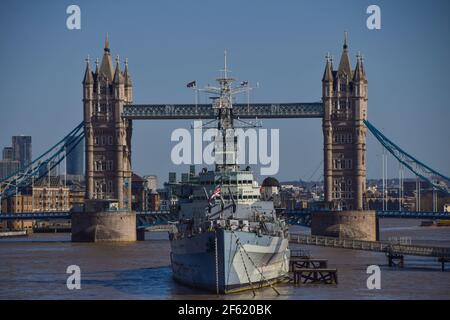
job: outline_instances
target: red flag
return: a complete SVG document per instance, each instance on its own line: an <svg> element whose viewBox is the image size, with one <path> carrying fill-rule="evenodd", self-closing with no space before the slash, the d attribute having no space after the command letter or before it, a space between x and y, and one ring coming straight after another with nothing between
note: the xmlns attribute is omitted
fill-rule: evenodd
<svg viewBox="0 0 450 320"><path fill-rule="evenodd" d="M210 202L214 199L220 196L221 191L221 187L219 186L217 186L214 190L212 194L209 199L209 203Z"/></svg>

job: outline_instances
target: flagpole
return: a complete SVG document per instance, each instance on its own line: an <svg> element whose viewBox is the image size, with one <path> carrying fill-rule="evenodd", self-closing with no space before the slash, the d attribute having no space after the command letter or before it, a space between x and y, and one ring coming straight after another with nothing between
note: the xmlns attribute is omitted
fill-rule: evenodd
<svg viewBox="0 0 450 320"><path fill-rule="evenodd" d="M247 104L248 112L250 112L250 89L249 91L247 87Z"/></svg>
<svg viewBox="0 0 450 320"><path fill-rule="evenodd" d="M194 88L195 92L195 110L197 114L198 112L198 90L196 84Z"/></svg>

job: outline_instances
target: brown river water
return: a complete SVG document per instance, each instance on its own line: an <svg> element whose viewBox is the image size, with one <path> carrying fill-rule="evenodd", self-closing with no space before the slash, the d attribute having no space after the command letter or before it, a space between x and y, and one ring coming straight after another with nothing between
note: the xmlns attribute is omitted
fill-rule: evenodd
<svg viewBox="0 0 450 320"><path fill-rule="evenodd" d="M299 247L309 251L312 257L328 259L329 267L338 269L338 285L312 285L297 287L284 284L278 285L279 296L270 288L260 289L254 298L251 292L222 296L216 296L182 286L172 280L169 255L170 249L167 233L146 233L146 241L124 244L70 243L70 234L45 234L41 233L22 238L0 238L0 299L290 299L450 299L450 262L445 273L440 271L440 265L435 259L418 257L406 257L404 269L388 267L385 255L381 253L310 246ZM380 222L381 240L396 239L409 241L413 244L423 244L450 247L450 227L419 227L420 220L384 219ZM78 265L81 270L81 290L69 290L66 285L67 275L66 270L69 265ZM378 265L381 269L381 290L368 290L366 284L368 276L366 270L368 265ZM309 233L309 229L295 226L291 228L292 232Z"/></svg>

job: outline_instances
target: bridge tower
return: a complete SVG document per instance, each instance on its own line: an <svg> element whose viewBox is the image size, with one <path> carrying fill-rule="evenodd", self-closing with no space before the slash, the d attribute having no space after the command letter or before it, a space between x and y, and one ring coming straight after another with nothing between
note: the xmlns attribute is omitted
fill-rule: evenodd
<svg viewBox="0 0 450 320"><path fill-rule="evenodd" d="M132 86L127 61L125 61L124 72L121 71L119 57L117 57L115 69L113 65L108 40L108 36L106 36L103 58L100 65L96 59L96 69L93 73L88 57L83 82L83 99L85 142L85 169L86 189L84 210L81 212L77 211L71 213L72 231L72 242L126 241L136 241L136 214L131 211L131 141L132 125L131 120L122 118L123 106L132 102ZM117 203L117 208L111 208L110 203Z"/></svg>
<svg viewBox="0 0 450 320"><path fill-rule="evenodd" d="M364 210L364 196L366 188L366 165L365 161L366 141L366 128L363 122L367 117L367 83L362 56L358 53L355 70L352 71L349 57L347 33L346 33L341 57L338 69L334 71L332 58L327 54L325 70L322 81L324 111L323 124L324 146L324 176L325 200L331 209L350 210Z"/></svg>
<svg viewBox="0 0 450 320"><path fill-rule="evenodd" d="M85 159L86 177L86 192L85 199L90 200L116 200L120 209L131 208L131 141L132 125L131 120L121 118L124 104L132 103L132 84L126 59L123 73L120 69L119 57L117 57L115 69L113 66L107 34L106 38L103 57L100 66L96 60L96 69L93 73L87 58L83 87L84 122L85 126L85 145L86 155Z"/></svg>

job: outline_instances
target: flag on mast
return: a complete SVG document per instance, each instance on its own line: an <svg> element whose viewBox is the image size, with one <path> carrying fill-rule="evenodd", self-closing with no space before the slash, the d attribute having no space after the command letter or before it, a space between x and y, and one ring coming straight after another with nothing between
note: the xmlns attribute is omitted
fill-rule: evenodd
<svg viewBox="0 0 450 320"><path fill-rule="evenodd" d="M212 194L209 199L209 203L210 202L215 199L215 198L220 197L221 192L221 188L219 184L214 190Z"/></svg>
<svg viewBox="0 0 450 320"><path fill-rule="evenodd" d="M189 88L195 88L196 86L196 81L192 81L186 84L188 85L185 85Z"/></svg>

